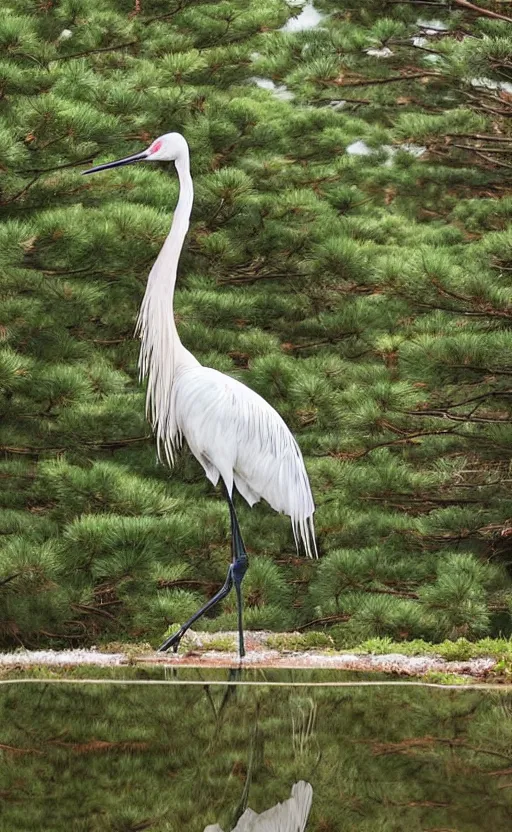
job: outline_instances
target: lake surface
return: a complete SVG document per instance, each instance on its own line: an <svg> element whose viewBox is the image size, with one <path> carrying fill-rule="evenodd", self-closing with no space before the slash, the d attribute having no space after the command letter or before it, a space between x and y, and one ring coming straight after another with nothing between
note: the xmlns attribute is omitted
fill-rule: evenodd
<svg viewBox="0 0 512 832"><path fill-rule="evenodd" d="M239 825L238 829L297 832L298 826L262 825L248 809L259 814L289 798L294 785L302 781L312 786L313 796L306 828L309 832L419 830L510 830L512 821L512 696L506 689L495 691L423 688L407 682L401 686L360 686L361 676L329 671L231 671L132 667L128 668L75 668L61 681L62 671L42 670L16 672L22 683L4 684L15 679L13 672L3 673L0 689L0 829L4 832L47 831L56 832L134 832L145 829L156 832L203 831L209 824L226 832L234 829L241 817L252 817L253 825ZM339 681L356 683L351 686L336 686Z"/></svg>

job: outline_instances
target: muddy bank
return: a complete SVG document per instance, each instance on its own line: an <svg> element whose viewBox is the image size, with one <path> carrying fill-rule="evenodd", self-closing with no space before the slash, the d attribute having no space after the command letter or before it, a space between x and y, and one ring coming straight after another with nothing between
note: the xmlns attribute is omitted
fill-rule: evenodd
<svg viewBox="0 0 512 832"><path fill-rule="evenodd" d="M237 655L235 633L210 634L204 633L190 634L177 655L171 652L163 654L152 651L148 645L127 645L115 652L108 652L100 649L50 650L31 651L19 650L9 653L0 653L0 668L25 668L39 666L71 666L88 665L92 666L157 665L192 667L238 667L324 669L392 674L398 676L421 677L431 673L452 674L483 680L490 675L498 661L495 657L481 657L467 660L449 661L434 655L408 656L397 653L377 655L316 649L304 651L270 649L266 643L270 634L263 632L246 633L246 645L247 653L241 663ZM217 649L221 642L224 649Z"/></svg>

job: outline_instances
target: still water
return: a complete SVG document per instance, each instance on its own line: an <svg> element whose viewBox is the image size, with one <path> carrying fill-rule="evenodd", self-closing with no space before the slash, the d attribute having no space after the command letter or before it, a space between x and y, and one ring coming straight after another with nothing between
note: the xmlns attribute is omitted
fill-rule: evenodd
<svg viewBox="0 0 512 832"><path fill-rule="evenodd" d="M280 832L356 830L363 832L459 832L512 829L512 695L505 690L432 689L407 683L401 686L359 686L360 676L329 671L244 671L242 675L225 670L145 668L71 669L65 677L49 670L3 674L0 685L0 830L11 832L136 832L147 829L156 832L230 832ZM332 682L357 682L340 688Z"/></svg>

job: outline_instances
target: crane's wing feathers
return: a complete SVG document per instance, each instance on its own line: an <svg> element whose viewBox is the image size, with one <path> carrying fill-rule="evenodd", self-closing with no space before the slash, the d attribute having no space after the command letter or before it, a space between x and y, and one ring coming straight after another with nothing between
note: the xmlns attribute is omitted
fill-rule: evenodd
<svg viewBox="0 0 512 832"><path fill-rule="evenodd" d="M297 546L300 539L308 556L316 555L313 515L315 509L308 478L301 452L292 434L278 413L259 395L238 381L215 370L199 366L178 374L174 388L177 440L181 434L203 467L208 478L215 484L221 476L230 494L234 485L251 506L263 498L277 511L290 516Z"/></svg>

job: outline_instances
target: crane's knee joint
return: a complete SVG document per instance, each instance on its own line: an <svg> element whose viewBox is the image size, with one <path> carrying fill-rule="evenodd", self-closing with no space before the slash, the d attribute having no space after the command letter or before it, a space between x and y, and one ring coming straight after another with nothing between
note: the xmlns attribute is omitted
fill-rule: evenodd
<svg viewBox="0 0 512 832"><path fill-rule="evenodd" d="M239 586L242 582L248 567L248 558L243 556L239 556L234 562L231 567L232 571L233 582Z"/></svg>

